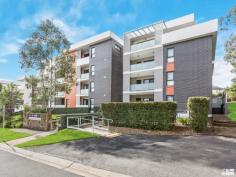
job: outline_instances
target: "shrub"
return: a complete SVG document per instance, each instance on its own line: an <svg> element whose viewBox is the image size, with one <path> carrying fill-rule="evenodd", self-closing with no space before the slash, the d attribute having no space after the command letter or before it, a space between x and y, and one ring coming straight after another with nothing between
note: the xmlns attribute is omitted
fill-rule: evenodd
<svg viewBox="0 0 236 177"><path fill-rule="evenodd" d="M197 131L198 132L202 132L206 130L207 128L208 115L209 109L209 98L207 97L189 97L188 102L188 109L190 113L190 115L192 119L192 126L193 130Z"/></svg>
<svg viewBox="0 0 236 177"><path fill-rule="evenodd" d="M89 112L89 108L55 108L52 110L52 114L67 114L82 113L87 113Z"/></svg>
<svg viewBox="0 0 236 177"><path fill-rule="evenodd" d="M114 126L126 127L135 128L140 128L154 130L154 129L163 130L169 130L172 126L175 120L176 116L176 112L177 104L174 102L150 102L128 103L116 103L112 102L114 103L104 103L101 105L102 113L105 118L112 119L113 121L111 124Z"/></svg>
<svg viewBox="0 0 236 177"><path fill-rule="evenodd" d="M178 118L177 117L176 122L183 125L190 125L191 123L191 119L189 118Z"/></svg>

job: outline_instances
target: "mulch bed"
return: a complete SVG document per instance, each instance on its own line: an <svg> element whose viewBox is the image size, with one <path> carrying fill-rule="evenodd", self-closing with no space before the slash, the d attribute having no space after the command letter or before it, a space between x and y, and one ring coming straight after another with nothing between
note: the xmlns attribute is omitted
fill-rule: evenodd
<svg viewBox="0 0 236 177"><path fill-rule="evenodd" d="M166 131L150 130L139 129L123 127L110 127L110 131L113 132L123 134L130 134L141 135L160 136L186 136L201 135L205 135L220 136L231 137L236 138L236 128L234 127L225 127L209 126L207 131L206 131L202 133L197 133L192 130L190 126L175 125L170 131Z"/></svg>

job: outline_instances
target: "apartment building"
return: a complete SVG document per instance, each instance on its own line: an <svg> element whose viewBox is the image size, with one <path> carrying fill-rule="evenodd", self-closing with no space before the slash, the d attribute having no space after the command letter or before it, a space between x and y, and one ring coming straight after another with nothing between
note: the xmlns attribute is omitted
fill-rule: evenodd
<svg viewBox="0 0 236 177"><path fill-rule="evenodd" d="M71 54L75 56L76 60L76 77L77 81L75 86L72 89L70 94L66 95L61 94L57 95L60 105L65 106L67 100L68 107L90 107L98 106L104 102L122 102L123 76L122 70L123 64L123 40L110 31L108 31L92 37L72 45L70 50Z"/></svg>
<svg viewBox="0 0 236 177"><path fill-rule="evenodd" d="M179 111L185 111L188 97L193 96L206 96L211 97L212 91L212 79L214 64L217 30L218 22L216 19L197 24L194 18L194 14L190 14L170 21L162 21L130 31L124 34L124 45L123 68L123 101L126 102L149 101L177 101Z"/></svg>

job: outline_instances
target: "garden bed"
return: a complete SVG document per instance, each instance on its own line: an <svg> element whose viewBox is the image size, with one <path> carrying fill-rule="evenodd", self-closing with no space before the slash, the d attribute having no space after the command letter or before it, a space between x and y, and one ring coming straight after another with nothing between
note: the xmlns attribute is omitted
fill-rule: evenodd
<svg viewBox="0 0 236 177"><path fill-rule="evenodd" d="M152 131L153 130L136 129L124 127L110 127L110 131L123 134L130 134L141 135L160 136L167 136L165 135L172 136L188 136L201 135L205 135L220 136L231 137L236 138L236 128L221 127L215 126L208 126L207 130L201 133L194 132L190 126L175 125L171 130L167 131L160 131L156 130Z"/></svg>

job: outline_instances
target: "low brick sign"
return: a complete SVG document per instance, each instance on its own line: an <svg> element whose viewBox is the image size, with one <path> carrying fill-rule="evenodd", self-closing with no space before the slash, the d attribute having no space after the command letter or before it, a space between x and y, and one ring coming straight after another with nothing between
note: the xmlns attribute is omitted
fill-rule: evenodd
<svg viewBox="0 0 236 177"><path fill-rule="evenodd" d="M32 129L35 130L49 131L50 129L51 118L51 114L45 113L28 113L24 115L23 127L26 128Z"/></svg>

